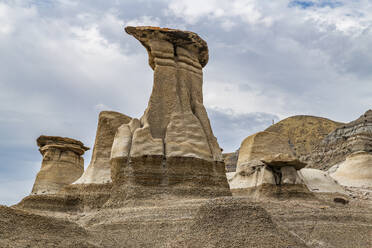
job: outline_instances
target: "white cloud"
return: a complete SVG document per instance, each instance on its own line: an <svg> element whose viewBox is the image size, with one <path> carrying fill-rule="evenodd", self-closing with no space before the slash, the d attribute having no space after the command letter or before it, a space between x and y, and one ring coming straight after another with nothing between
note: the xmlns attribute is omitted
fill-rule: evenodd
<svg viewBox="0 0 372 248"><path fill-rule="evenodd" d="M11 7L5 4L0 2L0 35L8 35L15 31L16 28L20 28L17 25L18 22L26 22L36 16L36 9L33 7L28 8L18 7Z"/></svg>
<svg viewBox="0 0 372 248"><path fill-rule="evenodd" d="M263 16L262 12L257 8L258 5L256 1L252 0L233 0L229 1L219 0L207 0L203 1L193 0L186 1L180 0L171 0L169 4L168 11L178 17L182 18L186 22L190 24L195 24L204 17L206 17L212 20L222 20L221 25L226 28L234 22L228 18L240 17L239 18L249 24L254 24L261 23L267 25L271 25L271 19L267 17Z"/></svg>
<svg viewBox="0 0 372 248"><path fill-rule="evenodd" d="M127 21L125 24L125 26L159 26L160 24L160 19L155 17L156 18L149 16L141 16L141 17Z"/></svg>

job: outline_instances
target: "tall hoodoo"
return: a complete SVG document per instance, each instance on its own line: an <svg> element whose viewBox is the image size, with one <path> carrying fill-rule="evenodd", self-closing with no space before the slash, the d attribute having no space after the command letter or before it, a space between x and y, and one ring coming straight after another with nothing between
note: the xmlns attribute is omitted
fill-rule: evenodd
<svg viewBox="0 0 372 248"><path fill-rule="evenodd" d="M56 194L62 187L70 184L80 177L83 173L84 169L84 160L82 156L89 148L84 146L82 142L69 138L54 136L46 136L42 135L37 140L37 144L40 148L39 150L43 157L41 169L37 175L32 191L32 194Z"/></svg>
<svg viewBox="0 0 372 248"><path fill-rule="evenodd" d="M113 181L120 180L125 184L138 185L168 186L181 183L197 184L222 189L228 195L228 187L224 173L221 150L213 133L210 124L203 102L202 88L203 80L202 69L208 61L208 48L206 42L195 33L171 29L152 27L125 27L126 32L133 36L145 46L149 55L149 63L154 72L154 83L148 106L140 120L134 119L128 124L124 124L119 128L113 143L111 157Z"/></svg>
<svg viewBox="0 0 372 248"><path fill-rule="evenodd" d="M149 63L154 72L154 82L153 89L148 106L141 120L141 127L137 132L132 142L131 155L136 156L157 154L163 154L168 157L177 156L192 156L207 160L222 161L221 150L212 132L208 117L203 104L202 86L203 82L202 69L208 62L208 50L207 43L194 33L177 30L151 27L127 27L125 31L140 41L147 49L149 56ZM153 140L154 147L150 151L141 149L143 145L145 137Z"/></svg>

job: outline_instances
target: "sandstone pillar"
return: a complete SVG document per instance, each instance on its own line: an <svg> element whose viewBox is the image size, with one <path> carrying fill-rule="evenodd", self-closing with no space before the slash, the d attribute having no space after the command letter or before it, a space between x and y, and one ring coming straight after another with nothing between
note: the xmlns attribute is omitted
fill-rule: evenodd
<svg viewBox="0 0 372 248"><path fill-rule="evenodd" d="M136 38L147 49L149 57L149 63L154 72L154 81L152 93L146 110L140 120L134 119L127 125L122 125L118 130L113 144L111 157L113 181L131 188L138 186L147 186L165 188L174 186L187 185L189 192L203 191L203 189L214 188L209 191L218 192L224 195L229 194L222 157L221 150L213 133L210 124L203 102L202 88L203 80L202 68L208 63L208 48L206 42L196 34L191 32L169 29L152 27L126 27L126 32ZM196 191L189 188L198 189Z"/></svg>
<svg viewBox="0 0 372 248"><path fill-rule="evenodd" d="M109 111L102 111L99 115L95 141L91 160L89 165L87 169L84 173L74 184L100 184L111 183L111 175L110 162L111 148L113 143L114 137L116 133L118 128L122 125L130 122L131 118L123 114L117 112Z"/></svg>
<svg viewBox="0 0 372 248"><path fill-rule="evenodd" d="M43 157L41 169L37 175L31 194L55 194L63 187L70 184L79 178L83 174L84 168L84 160L82 156L89 148L84 146L82 142L73 139L54 136L40 136L37 140L37 144L40 148L39 150Z"/></svg>

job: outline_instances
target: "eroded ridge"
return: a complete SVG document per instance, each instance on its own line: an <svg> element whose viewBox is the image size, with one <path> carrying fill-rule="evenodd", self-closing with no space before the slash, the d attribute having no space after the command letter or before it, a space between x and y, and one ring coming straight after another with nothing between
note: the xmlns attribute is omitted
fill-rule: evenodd
<svg viewBox="0 0 372 248"><path fill-rule="evenodd" d="M313 168L318 168L324 170L326 170L336 164L344 161L350 155L357 152L365 152L372 155L372 110L368 110L356 120L346 124L342 125L326 136L319 146L312 153L310 164L309 166Z"/></svg>

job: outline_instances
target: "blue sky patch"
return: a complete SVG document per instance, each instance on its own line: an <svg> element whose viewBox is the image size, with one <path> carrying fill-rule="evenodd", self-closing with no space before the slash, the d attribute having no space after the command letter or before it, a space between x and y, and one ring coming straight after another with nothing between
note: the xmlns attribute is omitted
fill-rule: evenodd
<svg viewBox="0 0 372 248"><path fill-rule="evenodd" d="M313 7L322 8L327 7L334 8L342 6L342 3L338 1L321 1L317 2L313 1L306 1L294 0L290 2L288 6L291 7L298 7L304 9L310 8Z"/></svg>

